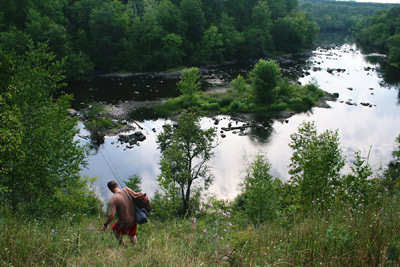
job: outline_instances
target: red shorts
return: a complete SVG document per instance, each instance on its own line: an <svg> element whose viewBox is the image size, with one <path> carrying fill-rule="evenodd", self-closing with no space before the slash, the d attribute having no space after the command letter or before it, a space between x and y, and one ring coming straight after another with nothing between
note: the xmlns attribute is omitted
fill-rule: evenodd
<svg viewBox="0 0 400 267"><path fill-rule="evenodd" d="M135 226L127 227L121 227L121 226L116 224L116 222L115 221L112 227L112 230L116 233L120 235L127 235L132 237L136 236L137 228L137 223Z"/></svg>

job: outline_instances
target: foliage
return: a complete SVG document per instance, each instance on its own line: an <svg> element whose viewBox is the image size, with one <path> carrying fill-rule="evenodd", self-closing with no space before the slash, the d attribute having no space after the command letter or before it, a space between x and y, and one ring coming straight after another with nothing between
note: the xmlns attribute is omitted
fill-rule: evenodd
<svg viewBox="0 0 400 267"><path fill-rule="evenodd" d="M398 48L399 40L400 28L399 24L400 20L400 7L396 6L387 11L383 11L378 13L372 17L368 19L365 23L360 23L357 27L357 40L361 43L368 46L373 48L378 51L388 53L389 57L389 60L393 65L398 66L400 63L400 53Z"/></svg>
<svg viewBox="0 0 400 267"><path fill-rule="evenodd" d="M243 202L239 204L244 210L246 217L250 219L254 224L259 225L264 222L272 220L276 218L278 206L278 194L280 185L280 181L272 176L270 173L271 166L266 156L260 153L259 153L251 163L247 170L246 176L242 185L242 193L239 198Z"/></svg>
<svg viewBox="0 0 400 267"><path fill-rule="evenodd" d="M210 199L196 208L196 212L189 218L175 218L173 202L164 196L157 193L152 203L158 205L149 223L138 227L138 243L134 249L127 249L119 245L112 232L104 233L101 229L104 219L97 215L98 210L93 209L90 215L85 213L86 207L74 213L64 211L57 219L52 216L39 220L34 219L9 209L9 205L0 205L0 263L5 266L27 265L32 266L55 265L77 265L81 266L102 265L116 265L128 266L132 264L147 266L167 265L176 266L268 266L285 265L304 266L315 265L330 266L364 266L379 265L396 266L400 264L400 237L399 194L393 191L381 189L387 185L386 177L369 181L370 168L364 158L356 151L351 174L354 184L346 184L346 180L337 180L339 189L346 188L358 190L353 196L358 197L364 188L369 201L355 202L342 201L340 193L331 201L318 197L306 204L308 208L300 212L296 207L304 204L302 200L295 196L299 189L298 185L291 183L282 184L273 182L269 173L270 168L267 158L260 153L249 166L244 189L247 193L248 198L241 197L241 201L246 201L254 196L255 204L264 201L270 203L270 197L277 197L278 205L274 207L277 216L272 216L255 227L247 215L241 211L244 202ZM334 142L335 136L333 132L329 131L310 139L310 143L320 144L319 138L328 134ZM400 135L396 140L396 147L393 153L394 158L391 164L399 161ZM74 194L61 196L74 198L77 202L69 204L80 206L86 201ZM314 127L310 124L304 123L297 136ZM94 181L94 177L91 181L82 179L80 190ZM96 207L95 197L91 199L95 202L87 202L91 207ZM317 158L313 158L318 164L322 162ZM0 195L5 191L0 185ZM337 168L332 164L333 172Z"/></svg>
<svg viewBox="0 0 400 267"><path fill-rule="evenodd" d="M318 88L316 84L309 84L302 86L287 79L280 79L280 72L275 87L271 89L270 94L274 96L274 101L265 105L260 105L260 102L256 96L255 91L252 85L247 83L245 79L240 75L231 82L232 89L230 88L223 92L205 92L199 91L193 94L191 98L184 95L174 98L169 99L154 108L155 113L160 116L166 117L178 113L184 109L190 107L195 107L205 112L238 113L236 112L249 113L267 113L271 114L285 110L302 111L306 111L316 104L321 96L323 96L323 91ZM257 78L258 76L254 75L254 79L257 85L262 85L263 80ZM273 63L273 70L278 70Z"/></svg>
<svg viewBox="0 0 400 267"><path fill-rule="evenodd" d="M248 86L247 85L244 78L239 74L233 81L232 79L231 85L233 88L235 90L240 94L244 93L246 90Z"/></svg>
<svg viewBox="0 0 400 267"><path fill-rule="evenodd" d="M351 167L352 173L344 177L343 184L343 197L347 203L351 203L355 206L369 202L368 195L371 191L372 183L369 179L373 173L367 161L362 158L360 153L358 150L355 154L355 161L353 161L353 166Z"/></svg>
<svg viewBox="0 0 400 267"><path fill-rule="evenodd" d="M262 103L271 103L275 100L274 90L272 90L276 87L281 75L281 71L279 65L275 62L270 60L268 61L260 59L249 73L249 78L250 82L258 101Z"/></svg>
<svg viewBox="0 0 400 267"><path fill-rule="evenodd" d="M374 14L384 10L387 10L393 6L389 4L369 3L364 3L352 1L313 1L307 0L299 2L299 9L305 12L309 15L309 19L317 23L321 30L321 33L329 33L342 32L347 33L355 28L358 24L362 23Z"/></svg>
<svg viewBox="0 0 400 267"><path fill-rule="evenodd" d="M213 128L206 130L200 128L198 115L192 111L186 111L178 118L178 126L175 130L169 125L165 125L164 130L156 139L162 154L160 164L161 173L158 178L161 189L169 196L173 198L180 197L182 201L180 214L184 215L191 211L189 210L192 190L196 185L197 180L203 180L203 185L197 184L202 188L207 188L212 181L207 164L213 154L211 151L213 147L213 141L215 134Z"/></svg>
<svg viewBox="0 0 400 267"><path fill-rule="evenodd" d="M271 32L277 21L288 16L296 17L297 0L267 1L250 0L246 2L242 0L223 1L199 0L124 1L104 0L84 0L43 2L35 0L10 0L0 4L0 48L22 54L28 49L27 43L48 42L49 50L55 53L58 60L65 60L66 75L69 80L85 79L93 71L109 72L122 70L131 72L163 70L180 66L197 66L205 64L221 63L227 60L246 58L258 58L274 52L274 48L281 50L275 42ZM312 25L301 20L301 34L310 32ZM293 34L293 29L283 29L282 35ZM304 49L304 44L294 50Z"/></svg>
<svg viewBox="0 0 400 267"><path fill-rule="evenodd" d="M191 68L182 70L181 79L177 84L177 87L184 96L190 100L192 99L194 95L200 88L199 77L198 72L198 68L193 67Z"/></svg>
<svg viewBox="0 0 400 267"><path fill-rule="evenodd" d="M387 167L384 171L383 177L382 180L382 185L385 191L387 191L391 194L394 194L399 192L400 186L400 135L396 138L395 143L396 141L396 147L394 151L392 152L393 158L389 163Z"/></svg>
<svg viewBox="0 0 400 267"><path fill-rule="evenodd" d="M135 174L129 177L128 176L128 181L123 180L127 187L128 187L134 191L137 192L141 192L141 190L140 183L141 185L142 178Z"/></svg>
<svg viewBox="0 0 400 267"><path fill-rule="evenodd" d="M397 67L400 67L400 33L390 37L387 41L387 44L389 52L388 53L390 62Z"/></svg>
<svg viewBox="0 0 400 267"><path fill-rule="evenodd" d="M292 175L290 180L293 185L298 188L299 203L305 208L309 207L314 200L318 198L328 202L335 199L335 193L340 182L340 171L344 165L344 160L340 151L338 132L327 130L323 134L318 134L314 122L303 122L298 129L298 132L291 135L291 142L289 145L294 151L291 160L289 173Z"/></svg>
<svg viewBox="0 0 400 267"><path fill-rule="evenodd" d="M310 22L307 18L306 13L292 13L287 16L283 18L279 18L275 23L275 26L273 30L274 43L277 50L285 52L294 51L299 51L311 46L316 36L319 31L318 25L314 22Z"/></svg>
<svg viewBox="0 0 400 267"><path fill-rule="evenodd" d="M62 66L60 62L54 61L55 55L47 52L46 46L40 45L36 48L31 47L24 57L11 54L1 54L2 60L1 68L8 74L1 77L1 90L0 99L3 103L0 110L1 126L1 176L0 185L8 190L2 197L8 200L10 207L14 210L19 209L23 210L32 217L58 216L67 209L73 212L85 209L92 210L93 208L83 204L91 200L86 196L91 192L84 185L79 175L80 167L83 162L85 154L84 148L78 145L78 141L74 141L74 137L77 133L75 128L77 120L69 117L68 109L71 96L65 95L58 98L53 97L54 93L63 86Z"/></svg>
<svg viewBox="0 0 400 267"><path fill-rule="evenodd" d="M317 265L328 266L334 265L343 266L369 266L379 264L397 266L400 262L400 241L399 230L400 224L398 199L382 195L381 200L367 206L356 208L342 205L330 210L326 209L316 212L310 211L305 218L296 218L293 224L283 226L279 220L273 220L254 228L241 220L241 215L232 210L213 204L212 208L205 203L205 211L192 218L159 220L152 215L152 219L149 223L139 226L137 235L138 243L133 249L120 246L111 232L103 232L101 228L105 218L82 215L82 220L77 221L73 213L65 213L60 220L30 220L9 211L3 206L0 214L0 247L0 263L5 266L17 266L21 265L38 266L48 265L111 266L117 265L128 266L132 264L143 266L156 266L160 265L177 266L264 266L286 265L303 266ZM312 207L317 207L319 203L314 203ZM119 258L114 255L124 255Z"/></svg>

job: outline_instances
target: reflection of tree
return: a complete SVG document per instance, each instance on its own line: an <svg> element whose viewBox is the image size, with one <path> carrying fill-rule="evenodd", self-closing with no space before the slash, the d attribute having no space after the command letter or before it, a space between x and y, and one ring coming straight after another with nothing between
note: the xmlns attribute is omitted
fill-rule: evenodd
<svg viewBox="0 0 400 267"><path fill-rule="evenodd" d="M382 75L384 82L389 85L397 87L399 90L400 78L400 69L393 66L386 62L380 62L380 66L378 70Z"/></svg>
<svg viewBox="0 0 400 267"><path fill-rule="evenodd" d="M271 136L273 130L272 125L272 120L268 119L259 119L254 122L252 127L250 129L250 135L249 133L250 138L249 138L252 143L257 145L261 142L263 144L268 142Z"/></svg>
<svg viewBox="0 0 400 267"><path fill-rule="evenodd" d="M397 68L393 66L387 62L387 58L385 58L378 56L367 56L366 59L368 63L374 64L378 64L377 71L379 73L383 80L380 84L381 86L386 87L393 87L398 90L398 104L400 104L400 68Z"/></svg>

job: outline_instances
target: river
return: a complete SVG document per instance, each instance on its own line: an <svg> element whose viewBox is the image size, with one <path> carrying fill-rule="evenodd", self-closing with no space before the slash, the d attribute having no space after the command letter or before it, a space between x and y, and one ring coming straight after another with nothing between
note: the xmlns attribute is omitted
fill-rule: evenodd
<svg viewBox="0 0 400 267"><path fill-rule="evenodd" d="M378 63L383 59L383 55L363 55L355 44L346 44L328 49L317 49L308 55L296 56L296 65L290 69L301 69L308 74L298 80L303 84L314 81L324 90L331 93L340 93L337 101L328 103L332 108L314 108L308 112L295 115L286 120L274 120L263 124L263 128L249 128L245 137L228 131L226 138L218 137L218 145L214 151L215 155L210 165L214 180L207 193L225 199L233 199L240 191L240 184L244 178L246 166L259 151L266 154L272 166L271 174L285 182L289 179L288 168L292 151L289 146L291 134L296 132L302 121L314 121L320 134L327 129L334 130L338 129L343 153L346 157L346 165L342 173L349 173L355 150L360 150L363 156L369 155L369 162L375 172L379 172L379 168L386 165L392 158L391 153L395 147L395 138L400 134L399 71ZM106 182L118 174L123 180L134 174L142 177L142 190L152 196L157 189L156 177L160 173L159 166L160 153L157 147L156 138L165 123L173 123L168 120L156 118L147 110L132 113L130 117L135 120L144 128L143 132L146 136L146 140L133 148L128 150L124 145L118 144L116 136L106 136L104 144L91 152L87 159L87 167L82 169L82 175L97 177L96 189L100 199L107 200L111 194L106 187ZM171 97L179 94L175 87L177 76L167 79L154 75L137 75L123 77L98 77L88 82L73 85L68 89L75 94L74 107L78 109L83 107L91 101L116 104L129 100L142 101ZM211 68L202 74L204 82L202 88L213 89L223 87L239 73L246 74L251 68L251 64L238 64ZM219 124L215 126L212 118L203 118L201 123L204 128L217 127L219 133L221 127L226 127L233 118L221 114ZM81 121L78 126L83 136L88 134ZM90 142L80 138L82 144ZM288 62L283 59L282 66ZM368 102L369 106L361 105Z"/></svg>

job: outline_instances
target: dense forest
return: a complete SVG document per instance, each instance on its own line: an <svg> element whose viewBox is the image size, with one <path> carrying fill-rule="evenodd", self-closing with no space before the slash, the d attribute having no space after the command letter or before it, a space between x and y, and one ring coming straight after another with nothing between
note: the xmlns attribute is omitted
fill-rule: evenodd
<svg viewBox="0 0 400 267"><path fill-rule="evenodd" d="M391 4L367 3L360 3L353 1L335 1L327 0L329 1L317 0L304 0L299 2L299 9L307 13L310 19L319 25L321 33L331 33L340 32L349 34L353 32L358 24L362 23L377 12L384 11L389 9L395 5Z"/></svg>
<svg viewBox="0 0 400 267"><path fill-rule="evenodd" d="M233 1L185 0L134 0L119 1L103 0L64 0L46 2L35 0L23 1L1 1L0 6L0 46L4 51L13 50L17 53L22 53L30 42L48 42L51 51L55 53L59 59L64 58L66 62L67 76L71 79L81 79L93 70L106 71L128 71L132 72L167 69L185 65L189 66L216 63L239 58L260 57L277 50L287 52L301 50L310 46L315 38L319 27L310 21L305 13L296 11L297 0L273 1L251 1L237 0Z"/></svg>
<svg viewBox="0 0 400 267"><path fill-rule="evenodd" d="M382 11L378 13L370 18L363 24L359 26L359 30L357 36L358 41L363 44L371 47L375 50L388 54L390 62L395 66L400 67L400 7L394 7L387 11Z"/></svg>

